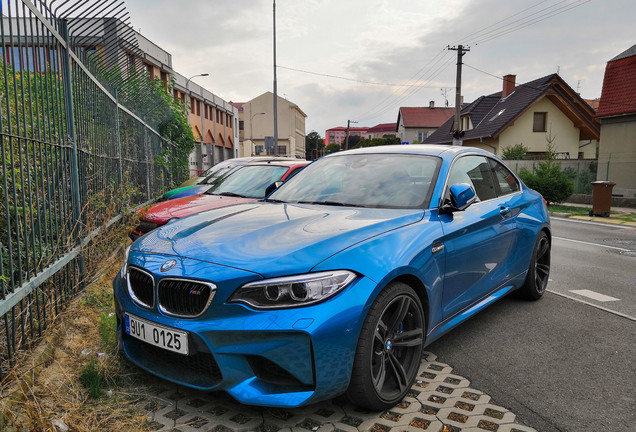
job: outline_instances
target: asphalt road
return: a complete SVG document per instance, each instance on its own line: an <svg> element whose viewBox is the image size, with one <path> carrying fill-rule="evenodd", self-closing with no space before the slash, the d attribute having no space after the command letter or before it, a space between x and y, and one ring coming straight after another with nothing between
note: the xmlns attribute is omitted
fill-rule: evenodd
<svg viewBox="0 0 636 432"><path fill-rule="evenodd" d="M602 307L628 315L636 320L636 227L626 227L562 219L552 218L553 239L551 280L548 289Z"/></svg>
<svg viewBox="0 0 636 432"><path fill-rule="evenodd" d="M553 219L553 246L550 291L538 302L527 302L508 296L455 329L426 349L438 355L439 360L453 366L455 372L471 380L472 386L485 392L500 404L517 414L517 421L541 431L636 431L636 321L630 317L636 316L636 256L619 253L623 250L636 250L636 230L565 220ZM594 300L594 294L578 295L573 290L586 290L618 299L609 301Z"/></svg>

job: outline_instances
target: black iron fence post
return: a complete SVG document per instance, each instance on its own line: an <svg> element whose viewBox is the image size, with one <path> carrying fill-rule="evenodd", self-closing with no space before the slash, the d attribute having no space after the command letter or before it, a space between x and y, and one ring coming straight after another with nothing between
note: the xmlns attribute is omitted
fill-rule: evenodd
<svg viewBox="0 0 636 432"><path fill-rule="evenodd" d="M81 215L82 204L81 203L80 192L78 158L73 99L70 60L70 45L68 31L68 24L66 19L59 19L59 31L61 36L64 40L65 44L62 48L62 66L61 71L62 75L67 135L71 146L70 158L72 211L73 211L73 231L76 244L81 241L83 234ZM82 288L84 287L83 279L85 272L85 264L83 256L80 253L79 260L80 283Z"/></svg>

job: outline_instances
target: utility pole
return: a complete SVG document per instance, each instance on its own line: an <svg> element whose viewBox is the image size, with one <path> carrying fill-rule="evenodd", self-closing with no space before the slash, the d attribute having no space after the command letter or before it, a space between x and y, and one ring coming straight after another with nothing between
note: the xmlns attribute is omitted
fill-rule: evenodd
<svg viewBox="0 0 636 432"><path fill-rule="evenodd" d="M464 54L470 50L470 48L464 48L462 44L455 47L448 46L448 50L452 50L457 51L457 61L456 84L455 114L455 128L453 134L453 145L462 145L463 131L462 133L460 124L461 106L461 86L462 64L462 58Z"/></svg>
<svg viewBox="0 0 636 432"><path fill-rule="evenodd" d="M344 150L348 150L348 146L350 133L350 124L353 123L357 123L357 121L354 121L348 120L347 124L345 142L345 146Z"/></svg>
<svg viewBox="0 0 636 432"><path fill-rule="evenodd" d="M274 133L274 154L278 157L278 124L277 101L277 81L276 48L276 5L275 0L273 0L273 65L274 63L273 70L274 75L273 86L273 115L274 123L273 127Z"/></svg>

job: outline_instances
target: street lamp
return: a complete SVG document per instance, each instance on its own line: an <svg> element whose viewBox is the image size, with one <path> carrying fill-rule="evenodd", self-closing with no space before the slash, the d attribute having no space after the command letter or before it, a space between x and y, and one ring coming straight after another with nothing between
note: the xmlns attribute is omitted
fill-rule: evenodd
<svg viewBox="0 0 636 432"><path fill-rule="evenodd" d="M186 87L186 92L188 101L191 105L191 99L189 89L189 82L194 78L200 76L209 76L209 74L207 73L202 73L200 74L196 74L187 79L185 87ZM190 114L192 107L189 107L191 108L187 111L188 115L188 124L190 121Z"/></svg>
<svg viewBox="0 0 636 432"><path fill-rule="evenodd" d="M254 147L253 138L253 126L252 128L253 118L256 116L261 115L265 115L265 112L259 112L261 113L256 113L250 116L250 133L251 150L252 155L254 155L255 145Z"/></svg>

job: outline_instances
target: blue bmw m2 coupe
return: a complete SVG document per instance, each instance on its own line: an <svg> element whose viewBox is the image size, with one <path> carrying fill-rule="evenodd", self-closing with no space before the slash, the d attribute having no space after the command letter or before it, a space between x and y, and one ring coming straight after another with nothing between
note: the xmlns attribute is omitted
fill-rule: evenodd
<svg viewBox="0 0 636 432"><path fill-rule="evenodd" d="M367 148L337 153L318 159L262 201L240 204L199 213L170 223L138 239L127 251L123 267L113 283L120 341L126 356L136 365L164 379L202 390L224 390L244 404L284 407L300 406L344 394L355 404L372 409L386 409L401 401L416 378L423 347L512 290L529 299L539 299L546 289L550 267L551 232L547 208L541 196L524 185L499 159L485 151L467 147L411 145Z"/></svg>

